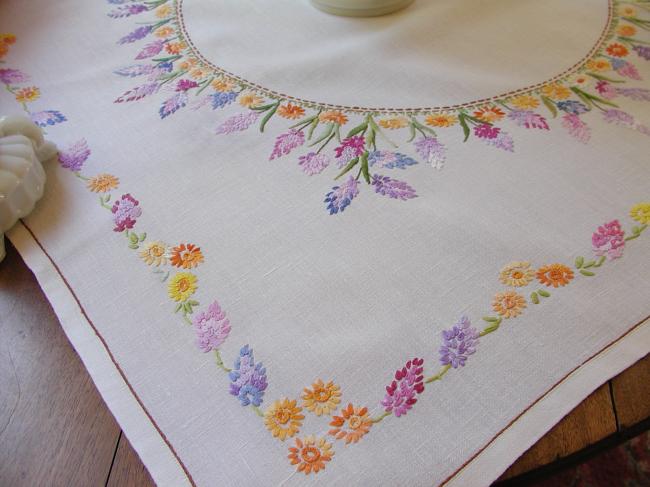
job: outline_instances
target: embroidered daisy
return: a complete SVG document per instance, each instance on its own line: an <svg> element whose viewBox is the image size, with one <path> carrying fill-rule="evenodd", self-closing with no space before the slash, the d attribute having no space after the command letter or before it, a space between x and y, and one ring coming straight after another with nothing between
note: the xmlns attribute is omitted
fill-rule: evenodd
<svg viewBox="0 0 650 487"><path fill-rule="evenodd" d="M197 277L191 273L181 272L174 275L170 280L168 286L168 294L170 298L177 302L184 302L192 295L193 295L197 288Z"/></svg>
<svg viewBox="0 0 650 487"><path fill-rule="evenodd" d="M154 35L160 38L165 38L170 36L174 33L174 29L168 26L164 26L155 30Z"/></svg>
<svg viewBox="0 0 650 487"><path fill-rule="evenodd" d="M319 116L319 121L323 123L334 123L338 125L343 125L347 123L348 119L346 115L339 111L324 111Z"/></svg>
<svg viewBox="0 0 650 487"><path fill-rule="evenodd" d="M271 432L273 436L283 441L288 437L293 437L299 430L305 417L301 413L302 409L296 405L296 400L290 400L284 397L284 399L276 401L268 408L264 414L264 422L267 428Z"/></svg>
<svg viewBox="0 0 650 487"><path fill-rule="evenodd" d="M165 49L169 54L176 55L178 54L187 47L185 43L181 42L173 42L165 44Z"/></svg>
<svg viewBox="0 0 650 487"><path fill-rule="evenodd" d="M22 88L14 92L15 98L18 102L23 103L32 102L40 97L40 92L39 88L32 86L33 87Z"/></svg>
<svg viewBox="0 0 650 487"><path fill-rule="evenodd" d="M146 243L139 253L142 260L148 265L160 266L161 265L166 265L168 256L167 251L167 245L159 241L153 241Z"/></svg>
<svg viewBox="0 0 650 487"><path fill-rule="evenodd" d="M329 425L335 427L329 431L329 435L333 436L337 439L341 439L345 440L346 444L357 443L364 435L368 433L372 425L372 421L368 414L368 409L365 407L354 407L350 402L347 407L341 410L341 416L334 416Z"/></svg>
<svg viewBox="0 0 650 487"><path fill-rule="evenodd" d="M525 298L514 291L507 291L502 293L497 293L494 297L492 305L493 310L505 318L512 318L520 315L523 311L523 309L527 307Z"/></svg>
<svg viewBox="0 0 650 487"><path fill-rule="evenodd" d="M297 119L303 116L305 112L303 108L297 105L294 105L288 102L287 104L279 106L277 111L278 115L284 118L294 120L292 119Z"/></svg>
<svg viewBox="0 0 650 487"><path fill-rule="evenodd" d="M316 473L325 468L325 462L329 462L332 458L334 454L332 449L332 445L323 438L316 439L314 435L309 435L302 440L296 438L295 443L295 447L290 447L288 457L292 465L297 465L297 471L307 474Z"/></svg>
<svg viewBox="0 0 650 487"><path fill-rule="evenodd" d="M249 108L253 108L260 105L264 102L263 98L252 92L244 92L239 95L238 100L239 104L244 107Z"/></svg>
<svg viewBox="0 0 650 487"><path fill-rule="evenodd" d="M222 79L217 79L212 82L211 85L213 89L219 92L223 92L223 93L232 91L235 88L236 84L229 80L221 78Z"/></svg>
<svg viewBox="0 0 650 487"><path fill-rule="evenodd" d="M583 74L575 74L568 79L569 83L575 86L582 87L580 88L586 87L590 85L592 80L593 79L588 76Z"/></svg>
<svg viewBox="0 0 650 487"><path fill-rule="evenodd" d="M597 72L611 71L612 67L611 63L606 59L601 58L597 59L589 60L586 64L587 69Z"/></svg>
<svg viewBox="0 0 650 487"><path fill-rule="evenodd" d="M425 123L431 126L444 128L453 126L458 122L458 118L454 115L450 114L433 114L435 115L430 115L425 118Z"/></svg>
<svg viewBox="0 0 650 487"><path fill-rule="evenodd" d="M534 277L534 272L530 267L530 262L524 262L516 261L508 264L501 269L499 276L499 280L504 284L508 286L521 287L528 285Z"/></svg>
<svg viewBox="0 0 650 487"><path fill-rule="evenodd" d="M155 13L156 17L161 18L165 18L169 16L172 12L171 6L169 5L162 5L155 9Z"/></svg>
<svg viewBox="0 0 650 487"><path fill-rule="evenodd" d="M540 267L537 272L536 276L540 283L549 287L551 286L555 288L567 285L574 277L573 271L565 265L557 263Z"/></svg>
<svg viewBox="0 0 650 487"><path fill-rule="evenodd" d="M628 55L629 53L628 49L623 45L618 43L613 43L609 45L608 45L606 49L606 52L612 56L617 57L624 57Z"/></svg>
<svg viewBox="0 0 650 487"><path fill-rule="evenodd" d="M408 126L408 120L404 117L394 117L392 118L382 119L378 122L381 127L388 129L396 129L403 128Z"/></svg>
<svg viewBox="0 0 650 487"><path fill-rule="evenodd" d="M481 108L474 112L474 116L480 120L484 122L490 122L490 123L501 120L505 115L505 114L500 108L493 106Z"/></svg>
<svg viewBox="0 0 650 487"><path fill-rule="evenodd" d="M181 244L178 246L173 248L170 261L173 266L186 269L194 268L204 261L204 258L200 248L192 244Z"/></svg>
<svg viewBox="0 0 650 487"><path fill-rule="evenodd" d="M533 109L538 107L540 103L538 99L532 96L528 95L521 95L516 97L511 100L511 104L520 109L524 110Z"/></svg>
<svg viewBox="0 0 650 487"><path fill-rule="evenodd" d="M311 389L305 387L302 395L303 405L306 409L320 416L324 414L328 415L337 408L341 400L340 398L341 394L339 386L330 381L326 384L319 378L317 381L313 383Z"/></svg>
<svg viewBox="0 0 650 487"><path fill-rule="evenodd" d="M618 26L616 30L617 34L621 36L628 37L634 36L637 32L637 30L634 26L626 24L623 24Z"/></svg>
<svg viewBox="0 0 650 487"><path fill-rule="evenodd" d="M111 174L103 173L89 179L87 183L87 188L91 191L97 193L105 193L109 191L118 187L119 183L119 179Z"/></svg>
<svg viewBox="0 0 650 487"><path fill-rule="evenodd" d="M638 222L642 224L650 224L650 202L643 202L635 205L631 208L629 213L631 218Z"/></svg>

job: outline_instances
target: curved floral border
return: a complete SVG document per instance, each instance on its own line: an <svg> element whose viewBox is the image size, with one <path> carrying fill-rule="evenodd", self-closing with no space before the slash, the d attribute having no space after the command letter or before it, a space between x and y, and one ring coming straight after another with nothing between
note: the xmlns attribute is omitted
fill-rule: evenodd
<svg viewBox="0 0 650 487"><path fill-rule="evenodd" d="M565 263L549 263L536 267L526 261L514 261L505 265L495 277L503 287L493 295L490 313L480 318L485 324L483 329L476 328L468 316L462 316L446 330L442 331L436 353L438 359L426 358L434 363L427 374L424 358L416 357L406 360L387 381L383 398L378 401L376 415L366 406L343 399L343 392L335 380L318 378L293 397L278 397L265 410L261 409L268 384L267 370L262 363L254 359L253 349L245 344L236 355L231 368L225 365L220 351L231 331L230 320L217 300L199 310L200 303L194 299L199 281L196 269L204 263L205 257L200 247L190 243L169 245L136 230L137 220L142 214L141 203L128 192L113 198L120 185L118 177L105 173L87 175L82 172L92 153L85 140L81 139L59 153L59 163L85 184L87 189L98 196L98 203L109 212L114 232L123 234L127 245L165 286L175 313L195 331L197 349L205 353L212 353L217 367L228 376L230 382L228 392L257 415L271 435L280 441L293 440L287 451L288 463L304 474L319 473L334 458L334 443L344 448L358 444L385 419L403 417L411 411L430 384L440 380L451 370L462 370L477 350L482 338L498 330L506 320L516 319L531 307L541 306L552 298L551 293L574 283L577 278L594 278L599 268L622 257L628 244L642 235L650 223L650 201L632 205L628 215L637 223L626 233L618 219L609 221L597 227L591 236L592 257L577 256L571 266ZM0 68L0 80L28 114L32 114L28 105L38 97L25 97L25 93L41 93L36 86L21 87L30 77L18 69ZM323 437L309 434L299 438L307 412L327 421L329 429ZM0 34L0 64L15 40L14 35Z"/></svg>
<svg viewBox="0 0 650 487"><path fill-rule="evenodd" d="M290 154L300 147L306 148L297 159L299 168L309 177L321 173L335 165L334 180L341 180L327 192L323 201L326 210L332 215L342 213L361 192L364 181L376 195L404 201L416 198L416 190L408 183L387 175L419 164L419 159L435 169L442 169L446 159L446 149L437 132L457 128L464 143L473 137L486 145L514 153L514 139L501 125L506 121L519 127L539 131L550 131L549 119L535 110L544 108L552 118L561 118L560 124L571 136L583 143L589 142L591 131L584 119L587 113L600 112L605 122L628 126L650 136L650 128L635 121L633 116L620 110L614 100L619 97L627 97L637 101L650 101L650 89L622 87L629 80L641 81L639 71L628 59L633 51L642 59L650 60L650 41L638 38L641 30L650 30L650 21L639 14L638 9L650 10L650 4L644 0L628 1L610 0L607 28L590 55L572 69L548 82L490 99L452 107L409 109L365 109L357 107L340 107L301 100L267 90L226 72L205 60L192 45L183 27L182 0L157 0L153 1L107 0L115 6L108 16L120 19L147 14L153 17L119 40L118 44L129 44L153 37L136 55L137 63L114 71L118 75L130 78L145 77L146 83L127 91L116 99L116 103L132 102L162 92L169 92L158 111L162 120L186 107L197 110L207 106L215 111L239 105L244 111L231 115L216 126L215 133L221 135L238 133L257 125L261 133L273 124L280 125L268 160L274 160ZM405 152L400 152L396 141L413 145ZM388 135L393 131L400 139ZM352 128L342 129L349 124L354 124Z"/></svg>

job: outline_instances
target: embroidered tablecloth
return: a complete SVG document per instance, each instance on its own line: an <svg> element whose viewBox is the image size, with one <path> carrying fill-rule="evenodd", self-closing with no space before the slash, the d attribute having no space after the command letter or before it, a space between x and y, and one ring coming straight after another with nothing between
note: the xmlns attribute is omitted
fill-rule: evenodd
<svg viewBox="0 0 650 487"><path fill-rule="evenodd" d="M48 182L41 206L8 234L38 278L103 397L159 485L486 485L593 389L650 351L650 231L650 2L646 0L498 1L419 0L399 14L373 19L336 18L314 9L307 0L58 0L6 0L0 5L1 113L27 113L61 149L57 159L46 164Z"/></svg>

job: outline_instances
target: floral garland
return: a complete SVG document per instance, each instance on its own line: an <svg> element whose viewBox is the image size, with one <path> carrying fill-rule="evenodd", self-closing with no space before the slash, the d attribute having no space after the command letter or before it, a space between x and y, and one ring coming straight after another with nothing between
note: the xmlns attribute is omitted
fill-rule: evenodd
<svg viewBox="0 0 650 487"><path fill-rule="evenodd" d="M498 124L507 121L525 129L550 131L549 119L535 110L543 107L573 137L586 144L591 136L591 129L584 120L586 113L600 112L605 122L628 126L650 136L650 128L635 121L633 116L620 110L614 100L618 97L627 97L637 101L650 101L650 89L622 87L629 80L641 81L641 76L629 58L632 53L645 60L650 60L650 42L639 38L640 30L650 30L650 20L639 16L639 9L650 11L650 0L613 0L615 14L608 30L596 52L570 73L547 84L500 98L456 108L414 110L337 108L269 92L207 63L192 45L184 31L181 12L182 0L106 0L115 7L107 14L112 18L121 19L148 14L154 17L120 39L117 44L131 44L152 36L154 40L144 45L135 58L139 63L120 68L114 73L127 78L145 77L145 83L124 93L116 99L116 103L133 102L162 91L171 92L158 109L160 117L164 119L188 106L197 109L208 107L214 110L237 104L245 110L218 123L215 134L235 134L256 125L262 133L273 123L286 125L276 137L268 159L273 160L288 155L300 147L308 147L297 159L298 165L307 176L323 173L330 165L337 166L332 176L339 181L324 197L325 208L331 215L343 212L360 193L364 181L377 195L404 201L417 197L415 189L408 183L374 171L404 170L419 163L418 158L437 170L442 169L446 159L446 149L436 130L460 129L463 143L473 137L491 147L514 152L514 139ZM389 130L396 132L412 146L413 156L397 151L398 145L388 135ZM342 128L355 118L356 125L346 131Z"/></svg>
<svg viewBox="0 0 650 487"><path fill-rule="evenodd" d="M505 289L495 293L492 302L492 313L481 318L486 324L480 331L466 315L441 333L437 359L427 358L435 369L425 372L425 358L415 357L406 361L388 380L384 396L378 403L381 413L373 415L367 406L343 400L343 393L334 380L317 379L297 396L276 398L265 410L261 409L268 384L267 370L262 363L255 361L252 348L246 344L239 350L231 368L225 365L220 351L231 331L230 321L221 305L216 300L198 312L200 303L193 299L198 289L199 278L194 270L206 261L201 248L189 242L171 246L159 240L149 239L146 232L138 233L135 228L142 211L139 201L129 193L122 194L111 203L112 193L119 188L120 182L116 176L105 173L89 176L81 172L92 153L84 139L59 152L59 163L85 184L90 192L99 195L98 204L109 212L114 232L124 234L127 245L166 287L170 301L175 305L174 311L195 332L197 348L204 353L212 353L217 367L228 376L230 382L228 392L257 415L271 435L281 441L294 440L287 453L288 462L304 474L317 473L326 467L335 454L333 443L348 446L358 443L383 421L390 417L399 418L409 414L429 385L440 380L451 370L461 370L477 350L482 338L498 330L504 320L515 319L528 310L528 304L541 305L552 297L549 288L558 289L572 284L578 276L593 278L600 267L622 257L627 245L642 235L650 223L650 201L636 203L629 211L630 218L636 222L627 235L620 222L615 219L597 227L591 237L592 257L577 256L572 266L561 263L545 264L536 268L528 261L514 261L504 266L496 276ZM30 77L18 70L0 68L0 79L27 113L31 115L23 96L24 90L39 92L37 87L21 88L14 83L28 81ZM326 419L329 429L324 436L308 435L298 438L307 412ZM16 41L14 36L0 33L0 62L9 49L1 49ZM523 294L523 288L530 288L529 301Z"/></svg>

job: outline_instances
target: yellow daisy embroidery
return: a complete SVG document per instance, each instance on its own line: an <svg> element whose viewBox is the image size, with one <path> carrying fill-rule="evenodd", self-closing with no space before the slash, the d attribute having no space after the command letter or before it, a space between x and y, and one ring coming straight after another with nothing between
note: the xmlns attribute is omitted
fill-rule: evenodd
<svg viewBox="0 0 650 487"><path fill-rule="evenodd" d="M562 85L557 83L553 83L545 86L541 88L542 93L549 98L556 100L563 100L569 98L572 92L566 87Z"/></svg>
<svg viewBox="0 0 650 487"><path fill-rule="evenodd" d="M87 188L91 191L97 193L105 193L109 191L118 187L119 183L119 179L111 174L103 173L89 179L87 183Z"/></svg>
<svg viewBox="0 0 650 487"><path fill-rule="evenodd" d="M520 95L511 100L511 104L520 109L525 110L533 109L538 107L540 103L538 99L532 96L528 95Z"/></svg>
<svg viewBox="0 0 650 487"><path fill-rule="evenodd" d="M283 441L288 437L293 437L299 430L304 419L304 415L300 414L303 409L296 405L296 400L290 400L284 397L284 399L276 401L268 408L264 414L264 422L267 428L271 432L273 436L278 438Z"/></svg>
<svg viewBox="0 0 650 487"><path fill-rule="evenodd" d="M264 100L259 96L254 93L250 92L244 92L239 95L238 101L241 106L248 108L252 108L258 106L262 104Z"/></svg>
<svg viewBox="0 0 650 487"><path fill-rule="evenodd" d="M167 245L159 241L154 241L146 243L139 253L142 260L148 265L160 266L166 264L168 259L168 250Z"/></svg>
<svg viewBox="0 0 650 487"><path fill-rule="evenodd" d="M521 287L528 285L533 279L535 275L534 271L530 267L530 262L512 262L501 269L499 276L499 280L504 284L508 286Z"/></svg>
<svg viewBox="0 0 650 487"><path fill-rule="evenodd" d="M325 414L329 414L337 408L341 400L340 398L341 394L339 386L330 381L326 385L320 378L313 383L311 389L305 387L302 397L304 407L310 411L314 412L318 416Z"/></svg>
<svg viewBox="0 0 650 487"><path fill-rule="evenodd" d="M392 118L382 119L378 122L381 127L388 129L396 129L403 128L408 126L408 120L403 117L396 117Z"/></svg>
<svg viewBox="0 0 650 487"><path fill-rule="evenodd" d="M629 214L631 218L638 222L642 224L650 224L650 202L644 202L636 204L632 207Z"/></svg>
<svg viewBox="0 0 650 487"><path fill-rule="evenodd" d="M168 293L171 299L178 302L184 302L192 295L193 295L197 288L197 277L191 273L181 272L172 277L168 285Z"/></svg>

